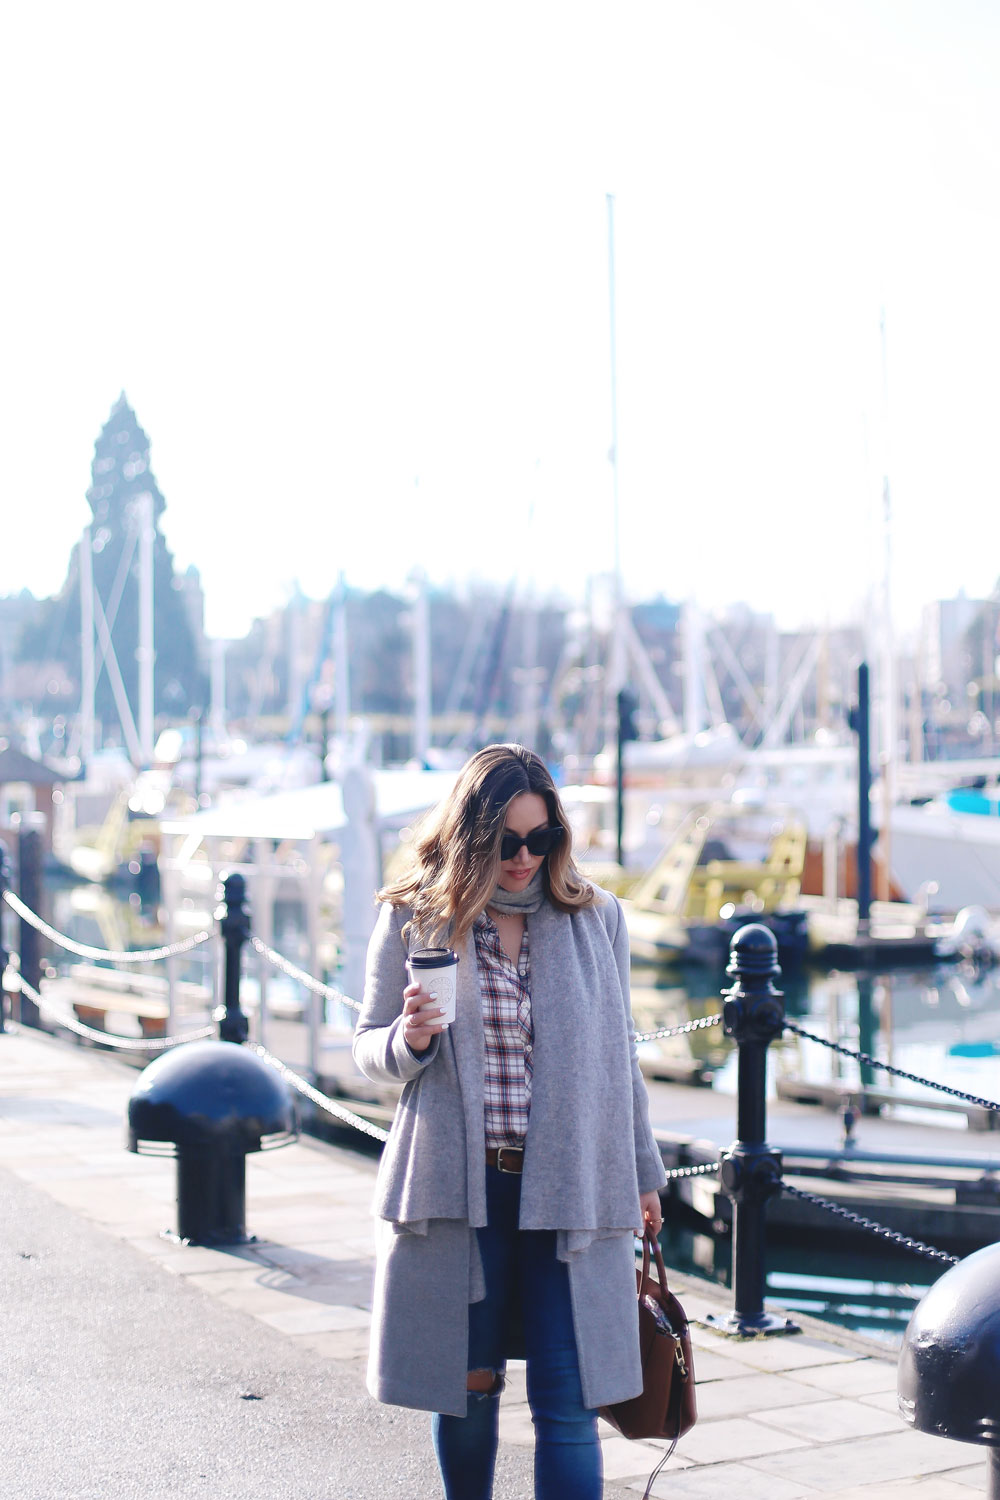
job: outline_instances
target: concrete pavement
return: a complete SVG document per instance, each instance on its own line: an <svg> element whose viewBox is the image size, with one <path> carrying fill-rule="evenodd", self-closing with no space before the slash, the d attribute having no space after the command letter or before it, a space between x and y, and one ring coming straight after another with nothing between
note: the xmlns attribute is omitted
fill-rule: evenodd
<svg viewBox="0 0 1000 1500"><path fill-rule="evenodd" d="M136 1071L105 1053L22 1029L0 1036L0 1184L6 1203L0 1246L5 1327L2 1362L9 1441L0 1460L1 1493L22 1500L116 1500L116 1496L346 1500L440 1498L425 1416L371 1402L363 1385L373 1259L370 1201L376 1164L370 1158L312 1139L247 1159L247 1223L258 1243L224 1250L178 1246L160 1235L175 1223L175 1163L125 1152L123 1122ZM820 1494L842 1500L966 1500L987 1488L982 1450L910 1432L895 1411L895 1363L869 1342L812 1324L803 1335L762 1340L725 1340L698 1321L725 1304L723 1292L679 1276L673 1281L693 1322L700 1419L663 1470L652 1493L681 1500L720 1497L738 1487L742 1500L791 1500ZM514 1370L502 1408L497 1500L530 1500L532 1434L521 1369ZM659 1445L627 1443L602 1424L607 1497L641 1494Z"/></svg>

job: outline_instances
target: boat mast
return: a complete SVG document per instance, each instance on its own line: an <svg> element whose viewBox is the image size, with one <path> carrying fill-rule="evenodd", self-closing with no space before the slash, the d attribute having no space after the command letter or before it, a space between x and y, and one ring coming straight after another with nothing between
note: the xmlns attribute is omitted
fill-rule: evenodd
<svg viewBox="0 0 1000 1500"><path fill-rule="evenodd" d="M416 591L412 617L413 627L414 717L413 742L413 757L421 766L426 766L431 739L431 684L430 629L427 578L421 569L410 575Z"/></svg>
<svg viewBox="0 0 1000 1500"><path fill-rule="evenodd" d="M341 571L336 598L333 629L334 645L334 672L335 716L342 758L346 757L349 737L350 697L349 657L347 627L347 593L345 575Z"/></svg>
<svg viewBox="0 0 1000 1500"><path fill-rule="evenodd" d="M146 490L138 499L139 551L139 644L138 648L139 680L138 704L139 714L139 740L143 765L148 768L153 761L154 711L154 560L155 532L153 510L153 495Z"/></svg>
<svg viewBox="0 0 1000 1500"><path fill-rule="evenodd" d="M880 749L881 795L880 865L878 874L879 896L882 901L890 900L891 878L891 810L895 801L896 759L896 705L891 582L892 559L891 540L891 503L889 469L889 428L885 309L880 314L883 426L883 466L882 499L883 553L881 687L881 745Z"/></svg>
<svg viewBox="0 0 1000 1500"><path fill-rule="evenodd" d="M83 531L80 547L81 647L82 654L81 673L81 743L80 756L82 768L85 773L93 758L95 747L95 692L96 686L95 655L94 593L91 528L88 524Z"/></svg>
<svg viewBox="0 0 1000 1500"><path fill-rule="evenodd" d="M612 476L613 571L613 587L611 644L605 688L605 716L610 738L616 726L616 695L625 682L625 650L621 561L618 458L616 281L615 276L614 195L607 193L610 343L611 444L609 454Z"/></svg>

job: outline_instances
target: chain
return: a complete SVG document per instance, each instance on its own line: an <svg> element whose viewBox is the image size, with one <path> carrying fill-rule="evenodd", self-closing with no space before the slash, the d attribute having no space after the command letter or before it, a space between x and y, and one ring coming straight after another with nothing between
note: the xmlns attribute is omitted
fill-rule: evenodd
<svg viewBox="0 0 1000 1500"><path fill-rule="evenodd" d="M325 998L341 1002L360 1011L361 1003L351 999L336 987L316 979L271 948L256 936L251 936L250 942L257 952L276 968L302 984L313 993Z"/></svg>
<svg viewBox="0 0 1000 1500"><path fill-rule="evenodd" d="M948 1265L958 1265L958 1258L929 1246L923 1242L889 1229L835 1203L782 1181L781 1186L786 1193L824 1209L852 1223L902 1247Z"/></svg>
<svg viewBox="0 0 1000 1500"><path fill-rule="evenodd" d="M136 1038L117 1036L88 1026L55 1007L25 980L18 975L18 983L21 991L58 1025L88 1039L93 1039L107 1046L140 1051L162 1050L187 1042L215 1036L215 1028L211 1026L177 1036L157 1038Z"/></svg>
<svg viewBox="0 0 1000 1500"><path fill-rule="evenodd" d="M671 1037L722 1024L723 1016L719 1015L704 1017L681 1025L643 1033L637 1033L634 1038L637 1043Z"/></svg>
<svg viewBox="0 0 1000 1500"><path fill-rule="evenodd" d="M673 1180L692 1177L712 1173L718 1173L720 1166L720 1162L712 1162L688 1167L679 1167L666 1170L666 1176L668 1180Z"/></svg>
<svg viewBox="0 0 1000 1500"><path fill-rule="evenodd" d="M80 957L117 963L150 962L176 956L189 951L209 940L213 935L210 931L204 930L187 939L153 949L129 951L106 950L78 943L53 928L21 901L13 892L3 892L3 899L17 915L51 941Z"/></svg>
<svg viewBox="0 0 1000 1500"><path fill-rule="evenodd" d="M274 1068L286 1082L327 1112L377 1141L384 1143L390 1138L388 1132L355 1114L327 1096L299 1076L284 1063L259 1044L251 1049L264 1061Z"/></svg>
<svg viewBox="0 0 1000 1500"><path fill-rule="evenodd" d="M827 1047L845 1056L892 1075L939 1091L989 1110L1000 1111L1000 1104L924 1078L901 1069L808 1032L786 1019L784 1023L785 1027L802 1037Z"/></svg>

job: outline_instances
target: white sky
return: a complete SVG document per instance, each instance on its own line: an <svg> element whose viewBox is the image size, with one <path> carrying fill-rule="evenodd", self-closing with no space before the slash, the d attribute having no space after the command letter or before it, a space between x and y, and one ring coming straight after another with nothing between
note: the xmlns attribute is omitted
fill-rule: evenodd
<svg viewBox="0 0 1000 1500"><path fill-rule="evenodd" d="M694 596L709 607L744 598L788 624L856 615L882 565L877 513L886 450L893 495L894 602L904 625L928 598L989 591L999 572L1000 229L997 176L1000 10L988 0L721 0L353 3L56 2L6 7L0 35L3 214L0 398L0 593L56 590L83 523L94 439L123 387L152 441L152 467L168 504L162 525L178 564L201 567L211 633L240 634L298 581L309 595L326 595L342 569L351 585L399 587L415 564L440 583L475 576L573 593L612 562L606 192L616 194L620 486L624 582L630 596ZM889 447L883 441L879 315L886 308Z"/></svg>

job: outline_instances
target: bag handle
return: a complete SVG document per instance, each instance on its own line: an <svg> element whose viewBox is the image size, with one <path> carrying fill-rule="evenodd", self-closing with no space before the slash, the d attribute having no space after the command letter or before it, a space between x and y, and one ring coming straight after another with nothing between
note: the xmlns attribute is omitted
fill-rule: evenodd
<svg viewBox="0 0 1000 1500"><path fill-rule="evenodd" d="M643 1235L643 1252L642 1275L644 1280L648 1277L651 1251L653 1256L661 1289L665 1292L669 1291L667 1276L659 1241L651 1226L646 1224Z"/></svg>

